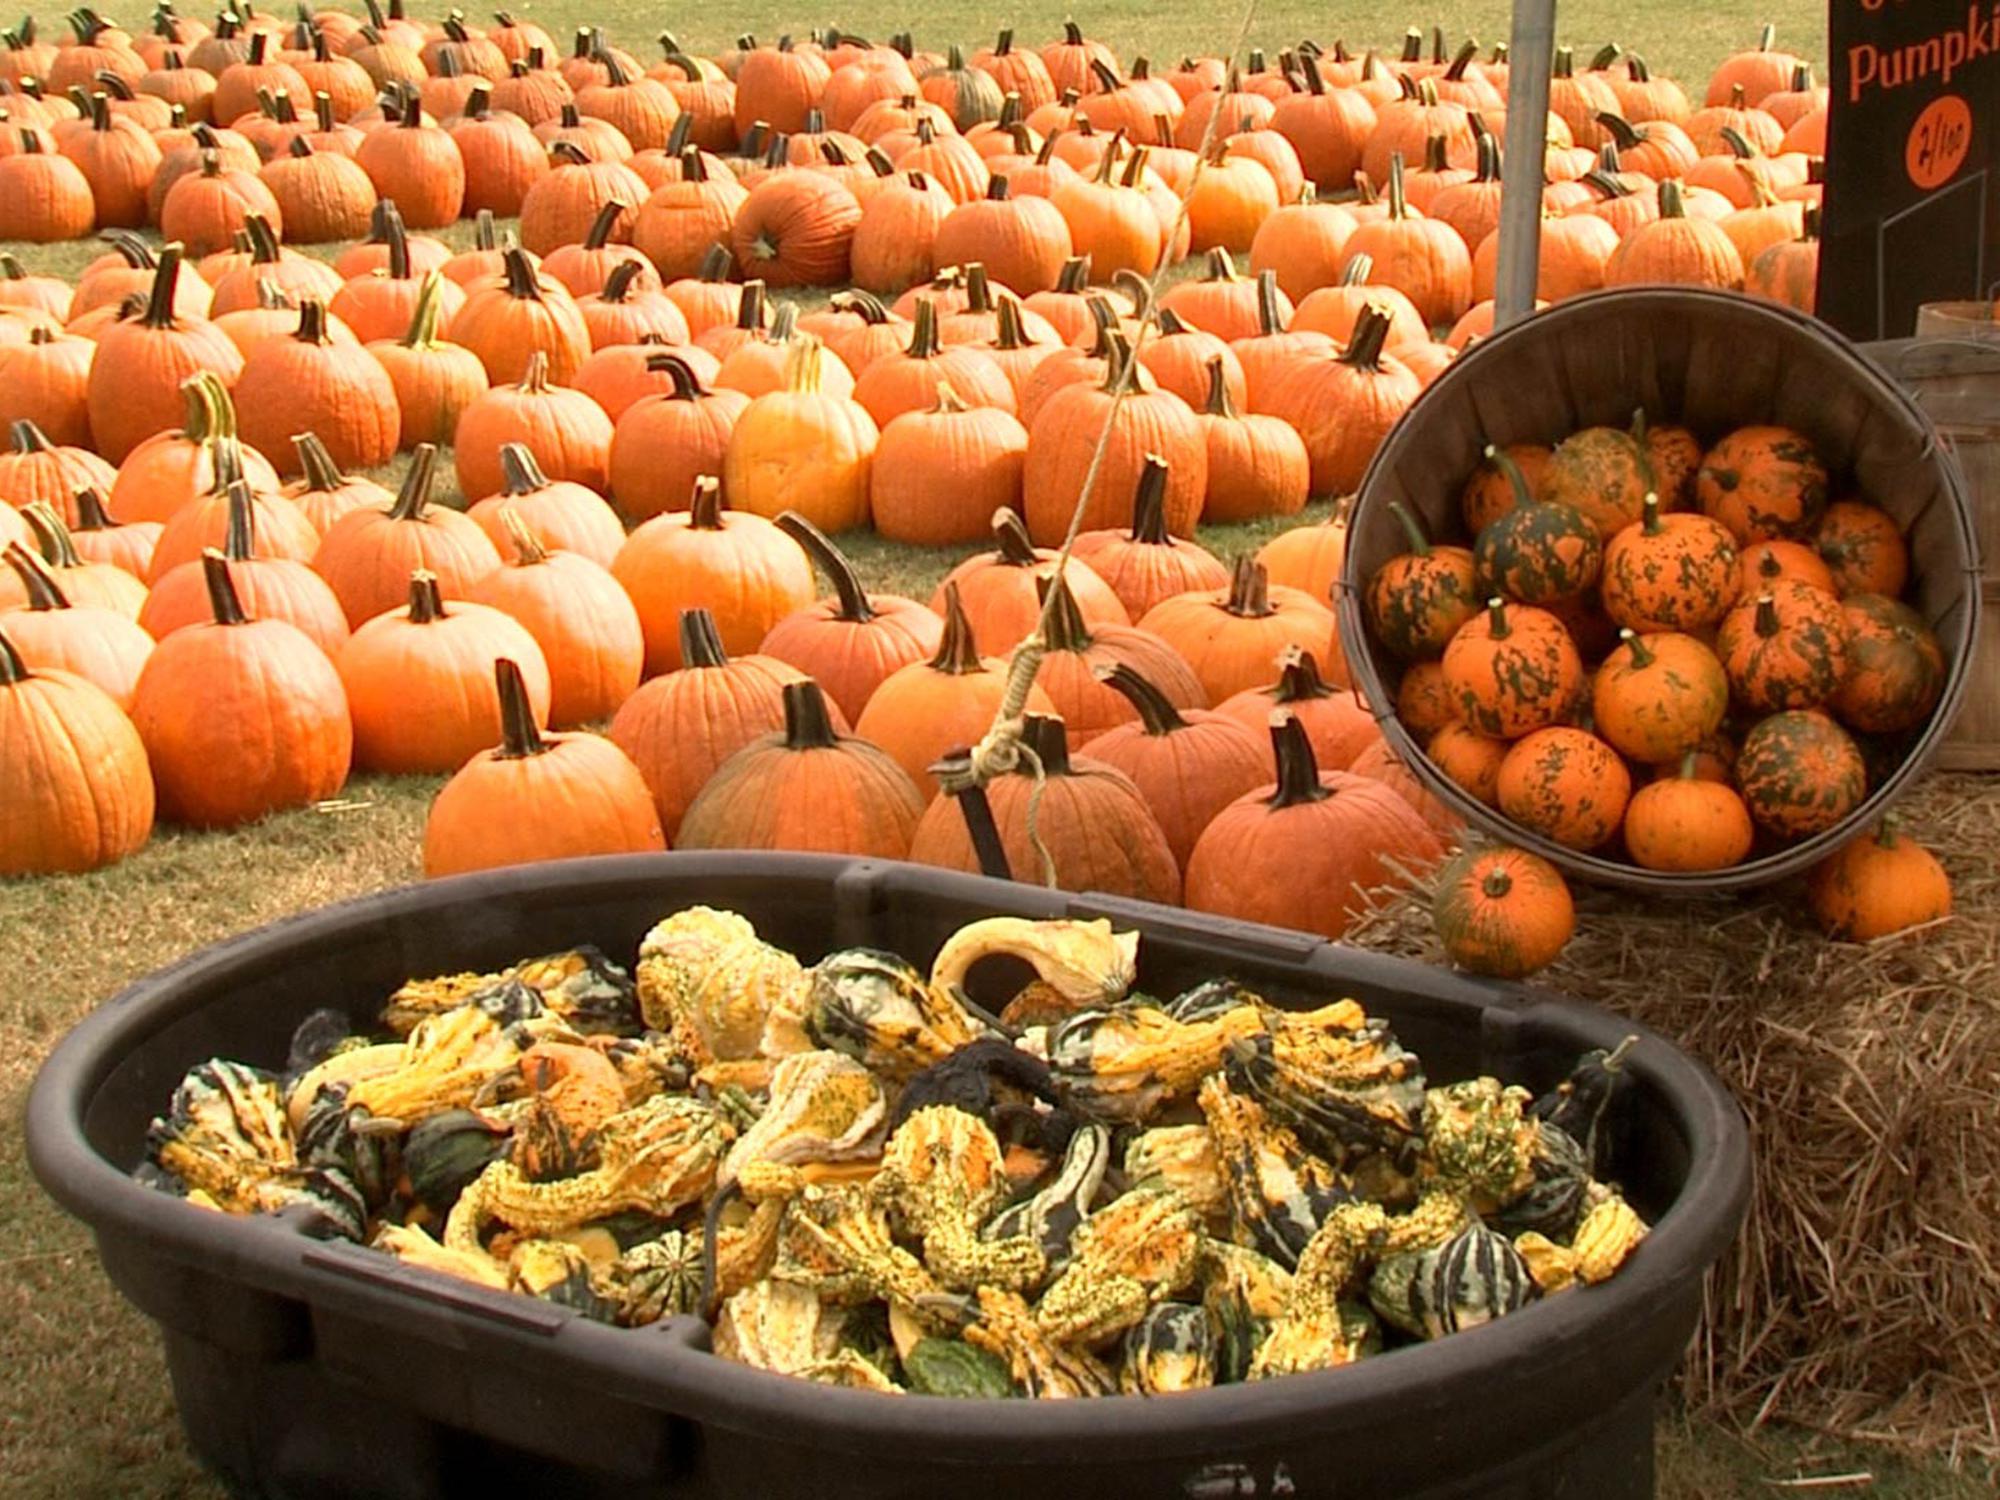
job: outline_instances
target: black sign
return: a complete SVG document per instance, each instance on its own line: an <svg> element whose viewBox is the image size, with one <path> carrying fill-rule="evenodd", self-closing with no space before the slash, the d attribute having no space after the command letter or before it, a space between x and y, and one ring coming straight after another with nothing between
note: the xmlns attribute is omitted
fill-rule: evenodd
<svg viewBox="0 0 2000 1500"><path fill-rule="evenodd" d="M1993 299L2000 291L2000 0L1831 0L1829 37L1831 97L1817 315L1857 340L1911 336L1920 304L1938 301Z"/></svg>

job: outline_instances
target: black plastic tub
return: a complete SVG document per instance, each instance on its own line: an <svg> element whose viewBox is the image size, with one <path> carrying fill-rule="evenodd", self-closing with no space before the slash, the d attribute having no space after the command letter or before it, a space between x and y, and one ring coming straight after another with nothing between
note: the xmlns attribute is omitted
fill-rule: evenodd
<svg viewBox="0 0 2000 1500"><path fill-rule="evenodd" d="M314 912L212 947L131 987L82 1023L42 1068L28 1106L32 1168L56 1199L93 1228L110 1278L162 1331L182 1418L194 1449L243 1492L271 1495L680 1497L1188 1496L1609 1497L1651 1494L1654 1403L1693 1330L1705 1271L1733 1239L1750 1187L1747 1139L1739 1108L1712 1076L1658 1035L1590 1007L1263 928L1132 903L890 864L809 856L666 854L533 867L414 886ZM407 976L504 964L586 940L628 960L651 923L696 902L742 910L766 938L808 957L864 942L925 962L951 930L983 914L1108 915L1143 932L1140 986L1166 994L1222 972L1245 978L1284 1005L1351 996L1388 1017L1437 1082L1487 1071L1538 1089L1558 1081L1578 1053L1641 1033L1614 1126L1615 1177L1655 1230L1615 1278L1465 1333L1333 1371L1178 1396L1069 1402L960 1401L833 1390L716 1360L699 1320L622 1331L529 1299L489 1292L353 1245L311 1241L276 1221L216 1216L129 1180L147 1126L186 1069L214 1054L279 1066L295 1021L329 1003L371 1028L384 997Z"/></svg>

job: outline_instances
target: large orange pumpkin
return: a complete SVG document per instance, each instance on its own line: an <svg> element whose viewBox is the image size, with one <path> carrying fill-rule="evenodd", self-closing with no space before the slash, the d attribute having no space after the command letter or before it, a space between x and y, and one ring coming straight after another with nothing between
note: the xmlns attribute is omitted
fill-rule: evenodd
<svg viewBox="0 0 2000 1500"><path fill-rule="evenodd" d="M1335 631L1330 608L1295 590L1271 585L1263 565L1247 554L1237 560L1228 589L1184 594L1155 605L1140 621L1140 627L1168 642L1192 667L1212 703L1220 703L1242 691L1267 685L1280 655L1292 645L1307 651L1322 651Z"/></svg>
<svg viewBox="0 0 2000 1500"><path fill-rule="evenodd" d="M19 540L0 550L0 559L14 572L26 596L26 607L9 611L8 628L16 651L31 670L69 672L99 687L124 709L129 709L135 685L154 644L151 634L128 616L100 605L73 606L45 562Z"/></svg>
<svg viewBox="0 0 2000 1500"><path fill-rule="evenodd" d="M723 479L732 507L767 518L791 509L825 530L834 533L864 525L869 519L869 479L879 431L864 407L849 398L821 390L828 356L817 338L801 334L787 351L784 388L754 398L733 424L724 456Z"/></svg>
<svg viewBox="0 0 2000 1500"><path fill-rule="evenodd" d="M1310 456L1312 490L1319 495L1340 495L1352 492L1384 436L1421 393L1421 384L1411 371L1383 351L1391 320L1376 306L1364 310L1345 350L1335 355L1301 358L1260 398L1253 390L1252 407L1285 419L1301 433Z"/></svg>
<svg viewBox="0 0 2000 1500"><path fill-rule="evenodd" d="M184 408L181 384L202 371L214 374L225 388L239 379L244 357L223 331L204 319L188 318L175 309L175 292L182 273L182 247L170 243L162 249L145 310L132 320L112 323L99 332L88 390L91 425L98 451L111 462L121 461L149 436L172 429Z"/></svg>
<svg viewBox="0 0 2000 1500"><path fill-rule="evenodd" d="M644 356L648 375L665 375L672 389L637 399L617 417L609 457L610 484L622 510L631 518L643 520L686 505L700 476L721 476L730 435L751 398L739 391L709 388L685 353L662 350Z"/></svg>
<svg viewBox="0 0 2000 1500"><path fill-rule="evenodd" d="M1162 601L1183 593L1227 588L1231 570L1198 542L1170 533L1164 516L1169 466L1159 455L1148 454L1134 489L1131 526L1083 531L1076 538L1071 557L1087 564L1108 585L1135 621Z"/></svg>
<svg viewBox="0 0 2000 1500"><path fill-rule="evenodd" d="M568 381L591 352L588 328L569 291L559 282L540 273L525 251L517 246L504 251L504 276L473 289L451 324L452 341L478 355L492 383L520 381L536 352L546 356L549 379L560 385Z"/></svg>
<svg viewBox="0 0 2000 1500"><path fill-rule="evenodd" d="M367 506L342 516L322 540L312 558L314 568L334 590L353 629L409 600L411 572L422 568L430 577L430 592L464 599L475 582L500 564L499 553L479 524L461 513L430 505L438 451L428 444L418 447L394 503L385 510Z"/></svg>

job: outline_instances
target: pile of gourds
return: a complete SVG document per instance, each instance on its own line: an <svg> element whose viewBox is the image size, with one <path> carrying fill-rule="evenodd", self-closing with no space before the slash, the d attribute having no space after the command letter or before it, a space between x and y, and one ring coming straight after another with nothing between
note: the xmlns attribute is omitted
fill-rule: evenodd
<svg viewBox="0 0 2000 1500"><path fill-rule="evenodd" d="M1428 1088L1420 1060L1353 1000L1290 1012L1221 977L1163 1003L1132 992L1138 939L1106 924L986 919L949 938L927 976L890 953L835 951L810 967L760 940L742 916L698 907L669 915L641 943L635 979L590 948L529 960L503 971L412 980L388 999L383 1040L352 1035L342 1013L315 1011L296 1031L282 1072L215 1058L190 1070L150 1129L141 1179L212 1212L283 1214L301 1231L365 1242L413 1266L632 1327L679 1315L711 1320L715 1353L761 1370L881 1393L1047 1398L1166 1393L1344 1366L1397 1344L1439 1338L1606 1280L1642 1244L1647 1225L1600 1172L1630 1044L1585 1055L1568 1078L1539 1097L1489 1076ZM976 962L998 953L1026 961L1039 976L991 1018L959 986Z"/></svg>

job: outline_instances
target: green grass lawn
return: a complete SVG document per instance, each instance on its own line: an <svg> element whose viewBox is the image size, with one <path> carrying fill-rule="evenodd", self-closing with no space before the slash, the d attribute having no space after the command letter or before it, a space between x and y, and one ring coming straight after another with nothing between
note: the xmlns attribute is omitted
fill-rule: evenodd
<svg viewBox="0 0 2000 1500"><path fill-rule="evenodd" d="M54 1208L28 1177L19 1126L26 1088L43 1055L72 1023L120 986L198 946L300 909L417 878L422 820L436 780L359 777L336 808L290 813L230 834L191 835L162 828L143 852L113 869L74 879L0 883L0 971L14 980L0 991L0 1370L0 1493L39 1496L221 1494L183 1447L156 1338L105 1282L85 1231ZM722 17L711 12L568 0L515 7L561 35L579 24L597 24L642 56L663 24L694 50L717 50L746 30L767 37L833 23L869 34L914 29L919 45L983 42L1003 23L1034 43L1055 32L1072 8L1043 0L998 11L957 3L900 9L879 4L809 14L756 0ZM1749 1440L1694 1418L1663 1426L1664 1494L1680 1497L1784 1493L1782 1486L1817 1480L1812 1489L1913 1497L1990 1495L1991 1485L1955 1476L1938 1463L1911 1466L1825 1440L1765 1433ZM1782 44L1817 59L1825 44L1822 8L1683 3L1637 14L1601 0L1563 6L1558 30L1583 53L1616 38L1698 93L1712 65L1776 18ZM1089 32L1128 57L1142 50L1163 62L1224 47L1242 11L1112 0L1073 11ZM1251 43L1275 49L1305 36L1395 48L1406 26L1434 18L1369 0L1333 12L1294 0L1266 0L1255 12ZM847 542L871 587L925 595L960 553L918 553L862 537ZM1493 0L1467 0L1442 17L1451 38L1503 39L1508 10ZM72 274L95 247L12 247L31 268ZM1270 528L1216 528L1203 539L1223 555L1257 545ZM137 23L136 6L114 7L115 18Z"/></svg>

